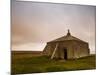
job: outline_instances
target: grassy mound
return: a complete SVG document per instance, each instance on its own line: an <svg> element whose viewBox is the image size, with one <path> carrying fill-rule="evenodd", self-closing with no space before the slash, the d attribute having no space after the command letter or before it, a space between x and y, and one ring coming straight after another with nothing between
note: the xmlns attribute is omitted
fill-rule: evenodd
<svg viewBox="0 0 100 75"><path fill-rule="evenodd" d="M50 72L65 71L77 70L81 70L94 69L96 68L96 62L95 55L92 55L90 56L77 59L63 61L54 59L52 61L49 57L45 56L41 56L35 57L34 56L30 57L26 56L28 55L24 56L12 55L12 61L11 68L12 74L20 74L31 73L35 73Z"/></svg>

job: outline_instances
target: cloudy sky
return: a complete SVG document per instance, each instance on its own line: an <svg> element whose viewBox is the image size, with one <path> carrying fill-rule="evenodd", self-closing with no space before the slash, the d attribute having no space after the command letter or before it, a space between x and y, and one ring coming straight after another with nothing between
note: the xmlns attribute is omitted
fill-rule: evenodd
<svg viewBox="0 0 100 75"><path fill-rule="evenodd" d="M42 51L46 44L46 42L50 41L63 36L67 34L67 29L70 29L71 35L72 35L83 40L87 42L89 42L89 46L91 50L92 51L90 52L95 51L95 34L96 16L96 8L95 6L83 5L78 5L64 4L46 3L34 2L30 2L18 1L12 0L11 17L12 22L11 28L12 26L12 50L34 50L40 50Z"/></svg>

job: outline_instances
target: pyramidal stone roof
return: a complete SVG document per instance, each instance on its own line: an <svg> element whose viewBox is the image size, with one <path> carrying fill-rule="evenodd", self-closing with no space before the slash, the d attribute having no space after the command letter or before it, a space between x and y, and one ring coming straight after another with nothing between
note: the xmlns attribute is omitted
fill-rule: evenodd
<svg viewBox="0 0 100 75"><path fill-rule="evenodd" d="M61 37L47 43L55 42L66 41L71 40L82 41L80 42L88 43L84 41L79 39L80 38L77 38L71 35L69 29L67 35Z"/></svg>

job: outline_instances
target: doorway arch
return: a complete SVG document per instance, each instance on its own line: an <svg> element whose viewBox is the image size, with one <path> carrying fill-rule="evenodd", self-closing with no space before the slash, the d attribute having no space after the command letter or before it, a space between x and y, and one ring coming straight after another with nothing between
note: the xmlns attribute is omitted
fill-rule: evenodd
<svg viewBox="0 0 100 75"><path fill-rule="evenodd" d="M63 49L64 55L64 59L67 60L68 59L67 52L67 48L65 48Z"/></svg>

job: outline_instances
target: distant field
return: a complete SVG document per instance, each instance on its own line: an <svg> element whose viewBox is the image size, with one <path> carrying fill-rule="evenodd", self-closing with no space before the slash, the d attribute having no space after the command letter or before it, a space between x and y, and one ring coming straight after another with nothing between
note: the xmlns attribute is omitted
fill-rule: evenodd
<svg viewBox="0 0 100 75"><path fill-rule="evenodd" d="M12 74L20 74L31 73L35 73L50 72L65 71L80 70L95 69L96 67L96 60L95 55L90 55L92 56L85 57L78 59L69 60L63 61L65 60L59 60L55 59L51 60L50 58L46 56L42 56L41 52L35 52L37 53L33 52L12 52L12 56L11 69Z"/></svg>
<svg viewBox="0 0 100 75"><path fill-rule="evenodd" d="M12 56L13 57L18 58L16 57L20 58L27 57L40 56L42 55L42 51L13 51L11 52Z"/></svg>

